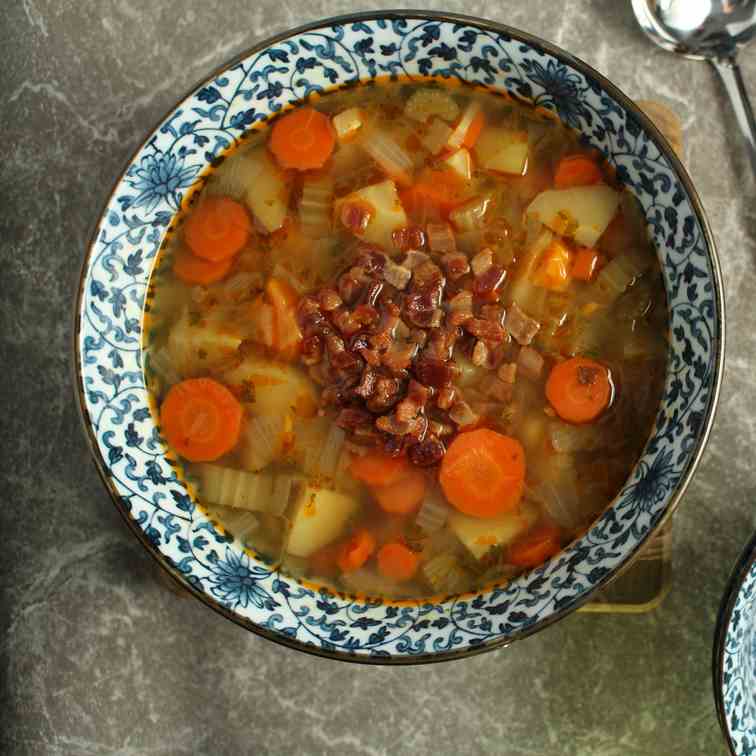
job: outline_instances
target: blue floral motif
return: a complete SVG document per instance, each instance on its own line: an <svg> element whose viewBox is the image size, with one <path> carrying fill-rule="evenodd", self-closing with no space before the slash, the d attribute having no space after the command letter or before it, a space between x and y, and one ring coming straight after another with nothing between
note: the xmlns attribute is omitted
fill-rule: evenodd
<svg viewBox="0 0 756 756"><path fill-rule="evenodd" d="M190 187L199 170L199 166L184 166L184 159L174 154L157 153L144 156L140 162L139 167L132 167L127 172L126 184L140 193L131 200L130 206L135 208L142 207L147 214L151 212L164 200L174 211L179 209L182 195L179 190Z"/></svg>
<svg viewBox="0 0 756 756"><path fill-rule="evenodd" d="M259 583L264 578L269 577L270 572L263 568L255 566L251 567L248 555L227 549L225 560L218 559L212 567L209 582L212 586L211 592L224 603L234 608L240 607L245 608L251 604L258 608L273 611L278 604Z"/></svg>
<svg viewBox="0 0 756 756"><path fill-rule="evenodd" d="M377 661L440 658L491 648L532 633L570 609L630 559L672 505L708 433L720 377L722 344L722 292L712 242L696 200L669 153L657 144L627 102L590 70L513 30L424 14L400 13L388 19L366 15L307 28L274 43L263 44L201 86L179 105L147 140L120 181L91 243L80 289L77 351L81 401L98 458L115 500L155 550L206 602L219 606L245 626L271 634L285 642L345 658ZM166 231L202 172L269 116L313 93L386 75L450 78L507 90L559 115L616 167L618 177L637 195L660 255L670 311L668 376L655 430L636 469L615 502L582 537L548 563L507 584L474 595L402 604L377 600L368 602L307 587L244 551L242 543L211 521L195 498L195 489L163 446L145 383L151 369L144 355L141 326L148 285Z"/></svg>
<svg viewBox="0 0 756 756"><path fill-rule="evenodd" d="M736 756L756 756L756 535L745 549L732 574L719 616L715 646L715 692L723 726L732 751Z"/></svg>

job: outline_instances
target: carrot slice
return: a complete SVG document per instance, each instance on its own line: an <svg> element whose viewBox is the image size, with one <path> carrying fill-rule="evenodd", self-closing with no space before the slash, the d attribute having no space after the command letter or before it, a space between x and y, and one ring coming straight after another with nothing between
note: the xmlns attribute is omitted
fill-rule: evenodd
<svg viewBox="0 0 756 756"><path fill-rule="evenodd" d="M235 447L240 435L243 413L241 405L225 385L209 378L187 379L172 386L161 405L160 414L161 429L170 445L182 456L191 461L211 461L220 457Z"/></svg>
<svg viewBox="0 0 756 756"><path fill-rule="evenodd" d="M365 483L370 486L390 486L409 474L409 465L405 457L393 457L374 450L362 456L355 455L350 463L349 470L354 478Z"/></svg>
<svg viewBox="0 0 756 756"><path fill-rule="evenodd" d="M378 568L382 575L398 582L403 582L412 578L418 569L420 560L419 555L400 542L391 542L382 546L377 555Z"/></svg>
<svg viewBox="0 0 756 756"><path fill-rule="evenodd" d="M358 569L364 565L375 550L376 546L376 541L372 534L365 528L360 528L342 545L338 559L338 565L342 572L349 572Z"/></svg>
<svg viewBox="0 0 756 756"><path fill-rule="evenodd" d="M209 261L216 262L232 257L247 243L251 230L251 223L248 212L243 205L227 197L210 197L197 206L188 217L184 226L184 238L191 251L197 256Z"/></svg>
<svg viewBox="0 0 756 756"><path fill-rule="evenodd" d="M182 250L176 254L173 265L173 271L177 278L189 285L207 286L222 280L229 272L233 263L233 257L217 261L210 261L197 256L186 250Z"/></svg>
<svg viewBox="0 0 756 756"><path fill-rule="evenodd" d="M610 403L613 393L613 385L609 370L599 362L583 357L574 357L554 366L546 383L546 397L558 415L564 420L578 424L590 422L598 417Z"/></svg>
<svg viewBox="0 0 756 756"><path fill-rule="evenodd" d="M547 524L535 529L513 544L508 550L506 561L511 564L526 567L536 567L561 550L560 540L561 533L558 527Z"/></svg>
<svg viewBox="0 0 756 756"><path fill-rule="evenodd" d="M329 118L311 107L300 107L274 123L268 145L280 166L286 169L308 170L323 167L333 152L336 140L335 131Z"/></svg>
<svg viewBox="0 0 756 756"><path fill-rule="evenodd" d="M555 172L554 181L555 188L562 189L599 183L603 180L603 175L599 166L590 157L580 154L563 157L558 164Z"/></svg>
<svg viewBox="0 0 756 756"><path fill-rule="evenodd" d="M417 511L425 495L426 489L426 477L420 470L411 470L406 476L391 484L373 488L372 493L381 508L386 512L394 514L411 514Z"/></svg>
<svg viewBox="0 0 756 756"><path fill-rule="evenodd" d="M525 475L525 453L519 441L486 428L460 433L451 444L441 464L439 480L447 498L459 511L471 516L481 518L491 518L516 508L522 495Z"/></svg>
<svg viewBox="0 0 756 756"><path fill-rule="evenodd" d="M599 256L597 250L587 247L580 247L576 253L570 273L572 277L579 280L588 281L592 280L596 272Z"/></svg>
<svg viewBox="0 0 756 756"><path fill-rule="evenodd" d="M465 182L454 172L450 170L437 171L429 170L423 172L412 186L400 192L400 200L406 212L417 220L424 222L433 214L446 218L453 209L465 201Z"/></svg>
<svg viewBox="0 0 756 756"><path fill-rule="evenodd" d="M479 112L472 121L465 135L462 146L468 149L472 149L477 142L484 126L485 126L485 117L483 112Z"/></svg>

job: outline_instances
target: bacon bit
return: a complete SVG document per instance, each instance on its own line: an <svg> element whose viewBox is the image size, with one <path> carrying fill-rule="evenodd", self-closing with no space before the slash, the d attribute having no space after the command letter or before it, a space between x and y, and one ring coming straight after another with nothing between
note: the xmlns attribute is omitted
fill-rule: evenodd
<svg viewBox="0 0 756 756"><path fill-rule="evenodd" d="M451 225L447 223L428 223L426 229L428 246L432 252L441 253L453 252L456 248L456 240Z"/></svg>
<svg viewBox="0 0 756 756"><path fill-rule="evenodd" d="M316 335L312 335L303 339L301 350L301 359L305 365L310 366L318 364L322 359L324 350L322 338Z"/></svg>
<svg viewBox="0 0 756 756"><path fill-rule="evenodd" d="M456 280L470 272L470 264L466 254L459 252L446 253L440 260L448 277L452 280Z"/></svg>
<svg viewBox="0 0 756 756"><path fill-rule="evenodd" d="M410 447L408 454L410 461L418 467L430 467L439 463L445 454L446 449L442 441L438 438L434 436L429 436L428 438Z"/></svg>
<svg viewBox="0 0 756 756"><path fill-rule="evenodd" d="M453 426L436 420L431 420L429 423L428 430L429 434L439 437L441 437L453 434L455 430Z"/></svg>
<svg viewBox="0 0 756 756"><path fill-rule="evenodd" d="M464 327L469 333L479 339L498 342L504 340L506 333L504 329L500 324L491 321L480 319L472 318L465 322Z"/></svg>
<svg viewBox="0 0 756 756"><path fill-rule="evenodd" d="M374 281L368 285L364 295L365 303L375 307L382 292L385 284L381 281Z"/></svg>
<svg viewBox="0 0 756 756"><path fill-rule="evenodd" d="M485 342L481 340L477 340L473 349L471 360L474 365L480 367L486 366L489 358L489 350Z"/></svg>
<svg viewBox="0 0 756 756"><path fill-rule="evenodd" d="M413 286L414 290L437 289L442 296L445 279L442 271L436 264L429 260L415 268L413 272L414 274ZM436 307L440 302L440 295L438 300Z"/></svg>
<svg viewBox="0 0 756 756"><path fill-rule="evenodd" d="M450 384L455 376L455 367L441 359L427 357L423 356L416 361L415 370L417 376L421 383L433 387L440 388Z"/></svg>
<svg viewBox="0 0 756 756"><path fill-rule="evenodd" d="M400 436L404 436L408 434L415 428L412 420L408 421L399 421L396 416L392 414L379 416L375 421L375 425L379 430L391 435Z"/></svg>
<svg viewBox="0 0 756 756"><path fill-rule="evenodd" d="M407 423L414 419L418 415L422 408L419 404L408 397L406 397L396 405L395 414L397 420L403 423Z"/></svg>
<svg viewBox="0 0 756 756"><path fill-rule="evenodd" d="M440 410L448 410L452 407L456 399L457 392L453 386L444 386L439 391L436 398L436 404Z"/></svg>
<svg viewBox="0 0 756 756"><path fill-rule="evenodd" d="M362 326L358 319L355 317L355 313L345 308L340 308L331 313L331 319L342 335L351 336L361 330Z"/></svg>
<svg viewBox="0 0 756 756"><path fill-rule="evenodd" d="M340 412L336 419L336 424L340 427L346 430L354 430L361 426L372 424L373 419L370 413L363 410L351 408L346 408Z"/></svg>
<svg viewBox="0 0 756 756"><path fill-rule="evenodd" d="M410 398L423 408L429 399L433 390L415 380L410 380L408 387L407 394L408 398Z"/></svg>
<svg viewBox="0 0 756 756"><path fill-rule="evenodd" d="M392 234L392 241L395 248L402 252L408 252L408 250L419 250L426 246L426 235L423 229L417 226L410 226L395 230Z"/></svg>
<svg viewBox="0 0 756 756"><path fill-rule="evenodd" d="M515 383L517 371L517 363L507 363L499 366L497 374L499 379L507 383Z"/></svg>
<svg viewBox="0 0 756 756"><path fill-rule="evenodd" d="M368 408L373 412L381 412L386 410L393 406L399 399L399 395L400 385L398 380L394 378L381 377L376 380L375 389L373 395L367 403Z"/></svg>
<svg viewBox="0 0 756 756"><path fill-rule="evenodd" d="M515 302L509 309L504 323L505 327L519 344L524 345L530 344L540 328L540 324L535 320L526 315Z"/></svg>
<svg viewBox="0 0 756 756"><path fill-rule="evenodd" d="M493 251L489 248L485 248L477 253L470 262L470 266L474 276L479 277L486 273L493 266Z"/></svg>
<svg viewBox="0 0 756 756"><path fill-rule="evenodd" d="M354 311L353 316L354 320L362 326L371 325L378 321L379 317L379 314L375 307L365 304L360 304Z"/></svg>
<svg viewBox="0 0 756 756"><path fill-rule="evenodd" d="M353 392L362 398L367 399L373 394L375 387L377 376L374 370L368 367L363 370L360 382Z"/></svg>
<svg viewBox="0 0 756 756"><path fill-rule="evenodd" d="M352 269L342 275L339 279L338 284L338 292L345 305L352 305L358 299L364 288L364 283L354 275Z"/></svg>
<svg viewBox="0 0 756 756"><path fill-rule="evenodd" d="M319 297L320 308L325 312L330 312L340 307L343 303L341 298L335 290L328 288L320 290Z"/></svg>
<svg viewBox="0 0 756 756"><path fill-rule="evenodd" d="M450 311L468 311L472 312L473 302L472 292L463 290L454 295L448 303Z"/></svg>
<svg viewBox="0 0 756 756"><path fill-rule="evenodd" d="M393 373L399 373L409 368L414 357L418 350L417 344L401 344L393 343L381 357L381 363L390 369Z"/></svg>
<svg viewBox="0 0 756 756"><path fill-rule="evenodd" d="M506 271L501 266L495 265L491 265L486 272L476 277L473 282L473 292L477 297L490 300L494 300L498 297L497 291L503 284L506 278Z"/></svg>
<svg viewBox="0 0 756 756"><path fill-rule="evenodd" d="M538 351L529 346L523 346L520 350L517 361L518 368L525 376L533 380L539 380L544 364L544 359Z"/></svg>
<svg viewBox="0 0 756 756"><path fill-rule="evenodd" d="M362 235L366 231L367 227L375 213L375 208L367 202L351 201L349 202L344 202L341 206L339 215L342 225L355 235Z"/></svg>
<svg viewBox="0 0 756 756"><path fill-rule="evenodd" d="M426 344L428 337L427 331L423 329L419 328L411 328L408 339L413 343L417 344L419 347L423 347Z"/></svg>

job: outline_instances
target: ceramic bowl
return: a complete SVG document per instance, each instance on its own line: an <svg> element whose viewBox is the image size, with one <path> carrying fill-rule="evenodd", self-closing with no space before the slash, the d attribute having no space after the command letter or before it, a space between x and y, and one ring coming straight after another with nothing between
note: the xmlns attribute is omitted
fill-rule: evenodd
<svg viewBox="0 0 756 756"><path fill-rule="evenodd" d="M95 459L118 509L152 555L193 594L224 615L259 634L296 648L343 659L378 662L409 662L448 659L501 646L539 630L575 609L628 563L674 508L686 489L708 437L721 379L724 338L722 286L712 235L690 179L669 146L647 117L609 81L577 58L529 34L479 19L421 12L381 12L333 18L270 38L213 74L176 105L132 156L106 203L85 257L77 303L75 353L80 405ZM148 400L142 366L142 313L150 272L167 229L214 158L237 143L242 134L288 104L330 88L389 75L455 78L506 90L552 111L602 151L640 201L661 260L670 309L669 360L663 400L648 445L619 496L584 536L542 567L506 585L476 594L422 602L364 601L312 590L268 567L213 525L169 464Z"/></svg>
<svg viewBox="0 0 756 756"><path fill-rule="evenodd" d="M714 644L713 672L714 676L714 689L720 723L731 752L736 756L756 756L756 535L754 535L740 557L733 570L719 612Z"/></svg>

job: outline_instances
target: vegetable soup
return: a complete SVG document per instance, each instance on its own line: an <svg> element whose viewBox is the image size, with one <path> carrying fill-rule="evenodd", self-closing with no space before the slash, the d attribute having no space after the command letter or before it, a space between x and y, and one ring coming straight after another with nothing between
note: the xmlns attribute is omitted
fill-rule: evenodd
<svg viewBox="0 0 756 756"><path fill-rule="evenodd" d="M399 80L333 92L276 117L215 164L163 247L151 284L146 317L147 374L163 433L213 520L294 577L360 595L407 598L470 591L535 568L586 530L619 492L651 431L665 375L668 317L660 268L637 203L597 153L551 115L497 93L446 83Z"/></svg>

